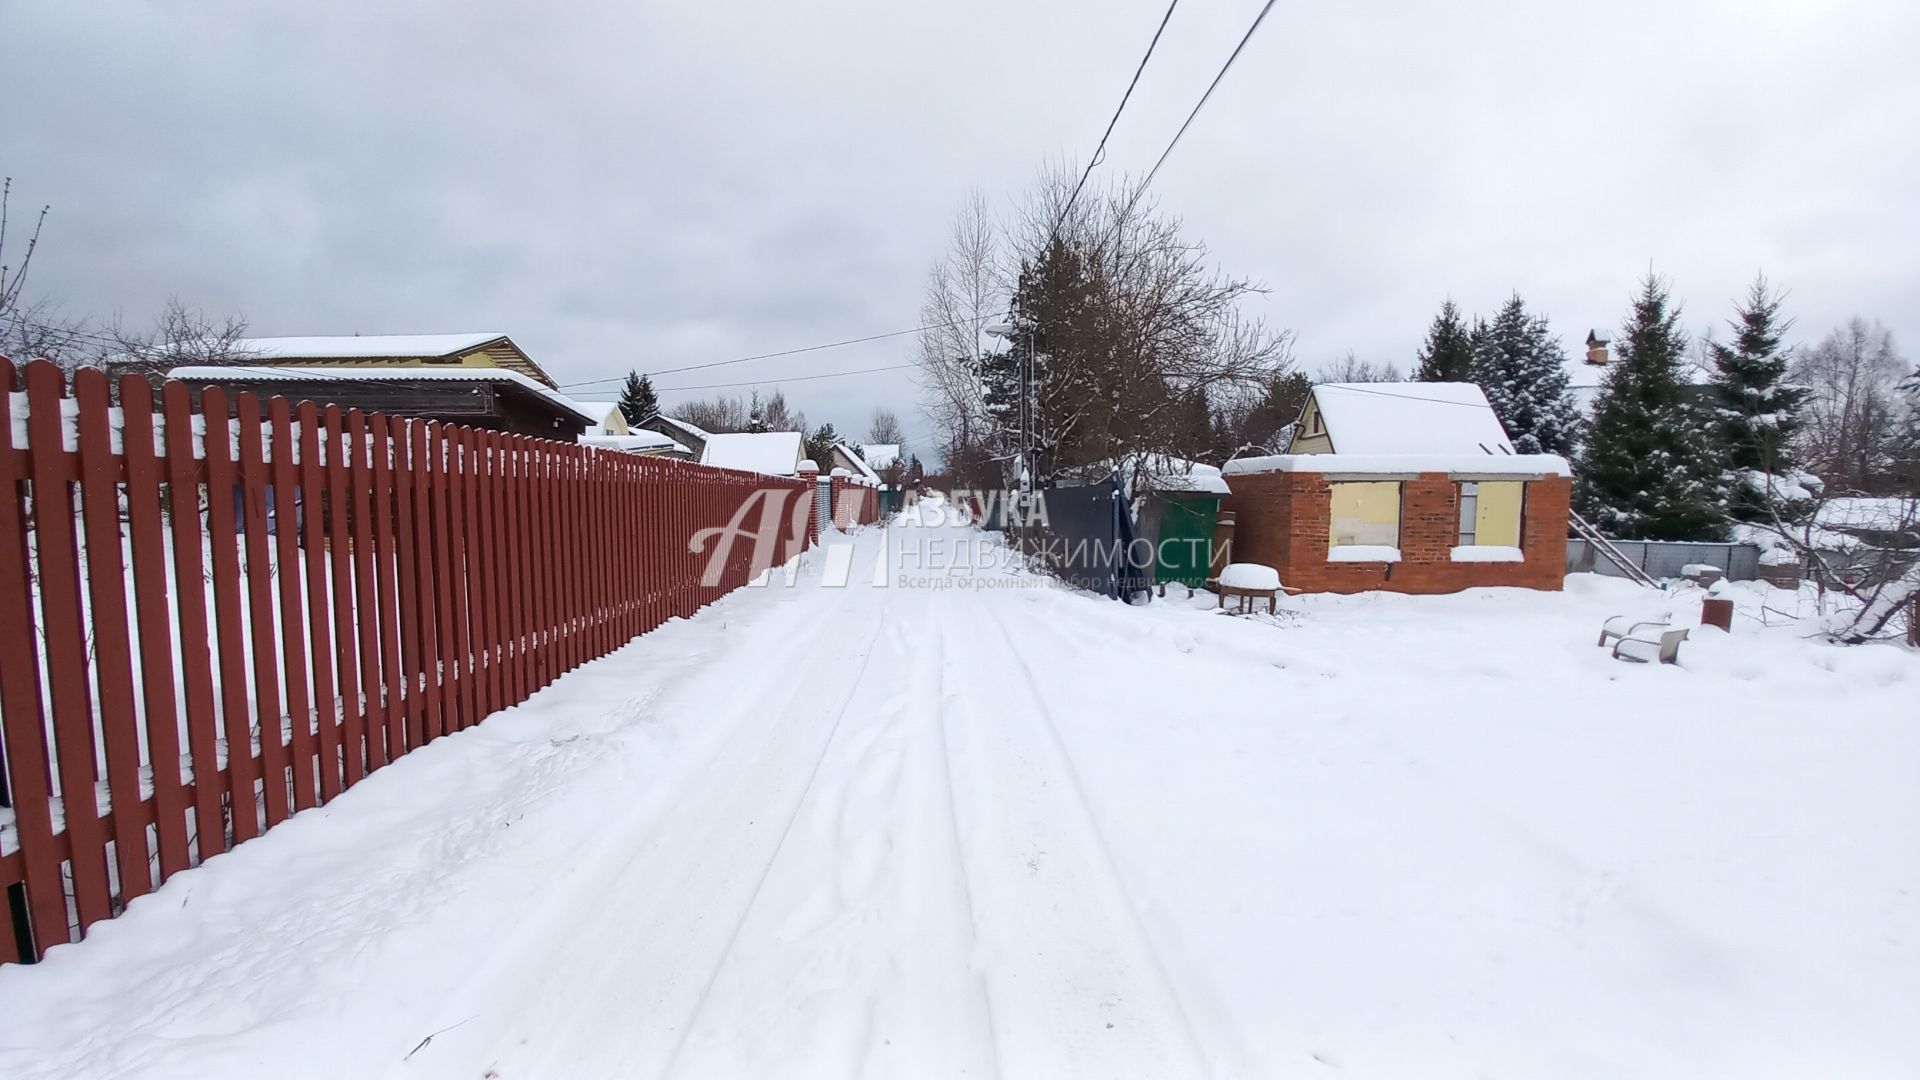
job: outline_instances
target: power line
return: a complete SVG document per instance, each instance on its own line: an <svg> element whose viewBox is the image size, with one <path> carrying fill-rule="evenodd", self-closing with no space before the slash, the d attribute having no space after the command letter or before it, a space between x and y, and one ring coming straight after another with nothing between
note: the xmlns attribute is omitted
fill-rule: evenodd
<svg viewBox="0 0 1920 1080"><path fill-rule="evenodd" d="M799 376L778 377L729 383L655 388L658 393L671 393L698 390L731 388L823 379L904 369L919 366L914 363L904 363L856 370Z"/></svg>
<svg viewBox="0 0 1920 1080"><path fill-rule="evenodd" d="M1141 191L1147 187L1179 142L1273 7L1276 0L1267 0L1247 31L1205 92L1140 185Z"/></svg>
<svg viewBox="0 0 1920 1080"><path fill-rule="evenodd" d="M1476 409L1484 409L1490 407L1480 403L1446 400L1365 388L1350 384L1317 384L1313 390L1330 389L1388 397L1430 404L1452 405Z"/></svg>
<svg viewBox="0 0 1920 1080"><path fill-rule="evenodd" d="M1057 219L1053 231L1057 233L1083 189L1093 169L1104 160L1104 150L1180 0L1171 0L1121 99L1079 180ZM754 355L733 359L646 372L649 377L718 367L801 354L936 330L983 322L995 316L988 315L952 322L930 324L908 329L864 336L829 343ZM624 382L625 375L609 378L562 384L562 390ZM756 385L755 381L674 389L704 389ZM890 370L912 365L896 365L895 368L880 368L868 370ZM835 377L826 375L801 378Z"/></svg>
<svg viewBox="0 0 1920 1080"><path fill-rule="evenodd" d="M1053 233L1057 233L1085 185L1093 169L1103 161L1105 147L1121 116L1177 5L1178 0L1172 0L1157 28L1095 150L1079 180L1056 221Z"/></svg>
<svg viewBox="0 0 1920 1080"><path fill-rule="evenodd" d="M982 322L994 316L989 315L949 322L929 324L917 327L726 360L659 370L645 373L649 377L726 366L758 360L776 358L813 352L940 329L944 329ZM623 382L627 376L622 376L562 384L560 389L567 389Z"/></svg>

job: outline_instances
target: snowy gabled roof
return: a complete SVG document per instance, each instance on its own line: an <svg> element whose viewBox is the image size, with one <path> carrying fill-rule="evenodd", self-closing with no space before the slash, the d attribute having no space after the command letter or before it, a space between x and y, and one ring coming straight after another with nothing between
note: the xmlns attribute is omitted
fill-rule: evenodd
<svg viewBox="0 0 1920 1080"><path fill-rule="evenodd" d="M769 432L765 433L726 433L707 435L701 464L779 476L794 476L798 465L805 456L803 436L798 432Z"/></svg>
<svg viewBox="0 0 1920 1080"><path fill-rule="evenodd" d="M861 447L860 453L866 464L874 470L879 470L887 468L900 460L900 446L896 444L866 444Z"/></svg>
<svg viewBox="0 0 1920 1080"><path fill-rule="evenodd" d="M613 428L607 422L620 412L618 402L600 401L584 401L576 400L575 402L583 412L594 417L594 421L586 435L609 435L614 434Z"/></svg>
<svg viewBox="0 0 1920 1080"><path fill-rule="evenodd" d="M851 444L844 442L837 442L834 448L854 466L849 475L855 475L878 484L880 480L873 465L863 458L861 451Z"/></svg>
<svg viewBox="0 0 1920 1080"><path fill-rule="evenodd" d="M235 342L235 348L262 359L439 358L468 352L507 338L504 333L471 333L461 334L353 335L245 338Z"/></svg>
<svg viewBox="0 0 1920 1080"><path fill-rule="evenodd" d="M712 433L690 423L673 418L664 414L655 414L655 416L647 418L643 423L656 420L680 430L700 440L704 440L713 437Z"/></svg>
<svg viewBox="0 0 1920 1080"><path fill-rule="evenodd" d="M192 383L219 383L228 381L349 382L383 381L409 383L438 382L481 382L510 383L535 393L596 424L606 418L604 414L594 415L588 407L521 373L498 367L309 367L282 365L191 365L172 368L166 378Z"/></svg>
<svg viewBox="0 0 1920 1080"><path fill-rule="evenodd" d="M1329 383L1315 386L1312 392L1335 454L1464 454L1512 453L1512 445L1479 385L1470 383L1408 382L1404 383Z"/></svg>

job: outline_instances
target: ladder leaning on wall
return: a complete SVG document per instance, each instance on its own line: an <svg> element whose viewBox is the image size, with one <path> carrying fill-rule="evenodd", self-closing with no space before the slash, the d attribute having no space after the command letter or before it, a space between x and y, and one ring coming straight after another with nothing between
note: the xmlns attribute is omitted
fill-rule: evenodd
<svg viewBox="0 0 1920 1080"><path fill-rule="evenodd" d="M1575 534L1585 541L1622 571L1627 578L1643 586L1659 589L1660 584L1641 567L1630 559L1576 511L1569 509L1569 523Z"/></svg>

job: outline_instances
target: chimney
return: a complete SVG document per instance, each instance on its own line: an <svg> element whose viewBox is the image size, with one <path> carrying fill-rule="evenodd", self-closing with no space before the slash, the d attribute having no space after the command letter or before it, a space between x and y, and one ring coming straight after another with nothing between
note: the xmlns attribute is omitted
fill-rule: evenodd
<svg viewBox="0 0 1920 1080"><path fill-rule="evenodd" d="M1603 367L1609 363L1609 336L1605 331L1597 330L1590 330L1586 343L1587 349L1586 362L1592 366Z"/></svg>

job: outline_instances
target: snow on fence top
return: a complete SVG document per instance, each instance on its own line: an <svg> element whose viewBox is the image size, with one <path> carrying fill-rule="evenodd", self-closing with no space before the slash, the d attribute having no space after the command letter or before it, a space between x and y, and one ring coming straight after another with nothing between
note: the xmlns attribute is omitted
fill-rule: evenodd
<svg viewBox="0 0 1920 1080"><path fill-rule="evenodd" d="M1276 472L1300 472L1375 475L1402 475L1426 473L1441 473L1487 476L1533 477L1546 475L1571 476L1570 468L1565 458L1555 455L1532 455L1468 453L1422 453L1366 454L1333 453L1329 454L1288 454L1240 459L1227 463L1222 472L1229 476Z"/></svg>
<svg viewBox="0 0 1920 1080"><path fill-rule="evenodd" d="M1376 384L1334 383L1315 386L1313 393L1334 451L1344 454L1483 453L1511 453L1513 448L1479 385L1468 383L1406 383Z"/></svg>

